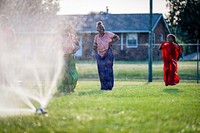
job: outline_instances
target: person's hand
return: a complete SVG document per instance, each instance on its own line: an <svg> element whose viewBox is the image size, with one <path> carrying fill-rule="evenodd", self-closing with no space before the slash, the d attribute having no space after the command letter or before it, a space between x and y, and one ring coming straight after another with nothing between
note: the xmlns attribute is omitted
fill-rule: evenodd
<svg viewBox="0 0 200 133"><path fill-rule="evenodd" d="M97 49L97 44L94 44L93 47L93 49L96 53Z"/></svg>
<svg viewBox="0 0 200 133"><path fill-rule="evenodd" d="M72 53L73 54L75 54L77 50L75 48Z"/></svg>
<svg viewBox="0 0 200 133"><path fill-rule="evenodd" d="M109 47L112 47L113 41L109 43Z"/></svg>

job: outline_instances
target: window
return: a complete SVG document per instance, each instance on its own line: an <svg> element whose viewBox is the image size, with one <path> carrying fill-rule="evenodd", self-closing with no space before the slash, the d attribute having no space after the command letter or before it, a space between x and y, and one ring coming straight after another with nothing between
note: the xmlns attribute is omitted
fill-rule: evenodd
<svg viewBox="0 0 200 133"><path fill-rule="evenodd" d="M164 41L164 37L163 34L160 34L160 41Z"/></svg>
<svg viewBox="0 0 200 133"><path fill-rule="evenodd" d="M127 34L126 40L126 44L127 48L137 48L138 46L138 38L137 34L131 33L129 34Z"/></svg>

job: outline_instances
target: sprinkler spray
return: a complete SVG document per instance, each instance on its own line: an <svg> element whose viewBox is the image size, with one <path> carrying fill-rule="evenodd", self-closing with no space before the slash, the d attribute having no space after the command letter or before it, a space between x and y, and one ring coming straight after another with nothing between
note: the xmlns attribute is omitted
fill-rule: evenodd
<svg viewBox="0 0 200 133"><path fill-rule="evenodd" d="M41 106L37 108L35 113L38 114L47 114L47 110L46 112L42 107L43 106Z"/></svg>

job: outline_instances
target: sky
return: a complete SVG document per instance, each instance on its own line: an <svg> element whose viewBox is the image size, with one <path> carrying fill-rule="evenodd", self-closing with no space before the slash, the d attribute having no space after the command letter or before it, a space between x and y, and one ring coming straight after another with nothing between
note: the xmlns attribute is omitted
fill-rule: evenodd
<svg viewBox="0 0 200 133"><path fill-rule="evenodd" d="M120 14L139 13L149 13L149 0L60 0L60 12L57 14L63 14L61 15L67 14L65 15L74 14L87 14L91 12L95 12L106 11L106 7L108 7L109 11L108 12L112 14ZM153 0L153 13L163 13L163 15L167 13L166 1L164 0Z"/></svg>

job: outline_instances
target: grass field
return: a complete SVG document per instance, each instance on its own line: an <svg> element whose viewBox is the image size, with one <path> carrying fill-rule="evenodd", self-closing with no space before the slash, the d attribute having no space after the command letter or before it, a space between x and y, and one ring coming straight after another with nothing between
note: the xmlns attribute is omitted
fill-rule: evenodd
<svg viewBox="0 0 200 133"><path fill-rule="evenodd" d="M114 67L115 71L115 85L112 91L101 91L99 82L95 63L79 63L77 64L80 77L78 83L77 88L75 93L67 94L62 94L56 93L47 106L48 115L36 115L36 114L24 116L19 116L0 118L0 132L19 133L64 133L62 132L71 133L175 133L191 132L193 133L200 132L200 85L195 83L195 78L191 81L190 76L195 77L195 62L182 62L179 64L180 68L180 72L184 77L179 85L165 87L162 81L162 63L154 64L153 73L157 73L157 76L152 83L147 83L147 65L144 63L123 63L117 62Z"/></svg>
<svg viewBox="0 0 200 133"><path fill-rule="evenodd" d="M114 70L115 80L120 80L141 81L148 81L148 66L147 62L119 62L119 61L114 63ZM196 82L197 72L197 64L194 60L194 62L190 62L182 61L178 63L178 73L181 78L182 81L187 82ZM91 62L87 63L78 63L77 65L79 73L79 79L82 80L98 80L98 75L97 71L96 62ZM161 62L156 61L158 62L153 62L152 70L153 76L152 76L154 81L163 81L163 62L159 61Z"/></svg>

